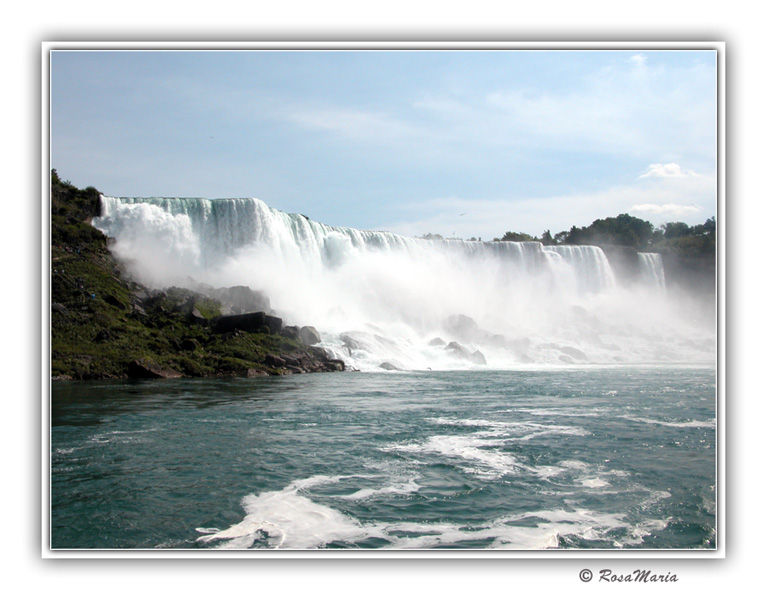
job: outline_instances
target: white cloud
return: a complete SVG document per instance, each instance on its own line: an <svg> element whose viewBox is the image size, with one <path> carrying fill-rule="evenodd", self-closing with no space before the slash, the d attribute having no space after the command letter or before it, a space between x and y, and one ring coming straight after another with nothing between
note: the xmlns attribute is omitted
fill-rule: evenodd
<svg viewBox="0 0 767 600"><path fill-rule="evenodd" d="M647 54L635 54L630 57L631 62L638 68L645 68L647 61Z"/></svg>
<svg viewBox="0 0 767 600"><path fill-rule="evenodd" d="M662 164L660 163L650 164L646 172L645 172L638 177L640 179L651 177L658 177L662 178L669 177L698 177L698 174L691 170L686 170L676 163L670 163Z"/></svg>
<svg viewBox="0 0 767 600"><path fill-rule="evenodd" d="M629 156L655 156L667 160L674 156L695 156L697 163L713 160L716 140L714 123L716 118L715 74L709 67L668 67L653 60L653 55L641 54L626 55L613 65L568 79L566 83L542 78L535 83L521 84L512 79L492 87L469 87L436 88L430 93L412 90L409 104L382 111L361 110L352 106L332 105L321 107L302 105L300 100L281 115L310 130L332 133L347 140L366 143L395 142L411 149L438 148L443 154L451 151L461 158L465 152L492 157L499 147L528 151L546 149Z"/></svg>
<svg viewBox="0 0 767 600"><path fill-rule="evenodd" d="M587 226L597 219L616 216L625 213L647 220L658 226L671 220L682 220L694 225L716 213L716 189L714 177L690 177L649 179L592 192L576 192L572 194L533 198L499 198L495 199L439 198L400 207L399 215L413 215L380 228L411 237L431 233L465 238L479 237L486 241L501 236L507 231L518 231L538 235L549 229L552 234L569 229L574 225L580 227Z"/></svg>

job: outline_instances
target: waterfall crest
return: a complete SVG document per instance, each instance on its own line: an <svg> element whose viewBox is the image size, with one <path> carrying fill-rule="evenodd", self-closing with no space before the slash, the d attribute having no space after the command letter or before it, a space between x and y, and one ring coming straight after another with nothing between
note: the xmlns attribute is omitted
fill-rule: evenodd
<svg viewBox="0 0 767 600"><path fill-rule="evenodd" d="M685 326L665 297L658 293L662 263L660 255L641 256L643 272L657 274L629 293L618 285L602 249L592 246L544 246L537 242L488 242L411 238L390 233L326 225L302 215L283 213L257 199L127 198L102 196L102 214L93 224L113 240L112 250L138 280L151 287L186 286L192 280L217 287L245 285L267 294L276 313L292 323L313 325L322 333L323 345L333 355L360 369L394 368L398 369L511 367L531 364L616 363L696 360L674 339Z"/></svg>

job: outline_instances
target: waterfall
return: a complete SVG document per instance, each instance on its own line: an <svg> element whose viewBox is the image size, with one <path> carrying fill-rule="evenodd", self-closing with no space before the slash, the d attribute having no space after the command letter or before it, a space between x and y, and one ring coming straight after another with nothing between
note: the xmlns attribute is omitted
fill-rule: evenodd
<svg viewBox="0 0 767 600"><path fill-rule="evenodd" d="M663 290L665 289L665 276L661 254L656 253L638 252L640 263L640 276L643 283L657 288Z"/></svg>
<svg viewBox="0 0 767 600"><path fill-rule="evenodd" d="M537 242L490 242L411 238L391 233L325 225L303 215L283 213L257 199L127 198L102 196L102 213L92 223L113 240L111 250L137 280L150 287L191 286L196 282L217 287L244 285L267 294L275 312L290 324L313 325L321 332L324 348L354 368L375 369L383 365L401 369L509 367L522 364L623 363L673 359L674 350L659 346L649 338L651 331L670 332L677 323L675 313L650 283L628 293L618 285L602 249L591 246L544 246Z"/></svg>

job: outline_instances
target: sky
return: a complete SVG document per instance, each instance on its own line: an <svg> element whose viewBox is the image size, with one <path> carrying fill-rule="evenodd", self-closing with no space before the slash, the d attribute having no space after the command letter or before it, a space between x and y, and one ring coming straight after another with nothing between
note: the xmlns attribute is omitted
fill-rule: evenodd
<svg viewBox="0 0 767 600"><path fill-rule="evenodd" d="M510 231L553 234L625 212L658 225L673 221L699 224L716 214L717 106L716 52L712 50L659 50L627 47L620 50L200 50L54 50L51 55L51 165L64 180L114 196L256 197L278 210L303 214L326 224L387 231L413 236L434 233L452 237L491 239Z"/></svg>

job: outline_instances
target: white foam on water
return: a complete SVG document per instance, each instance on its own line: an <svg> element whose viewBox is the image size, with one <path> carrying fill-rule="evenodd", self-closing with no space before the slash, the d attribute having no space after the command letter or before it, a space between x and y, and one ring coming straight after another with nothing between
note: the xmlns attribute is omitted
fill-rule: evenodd
<svg viewBox="0 0 767 600"><path fill-rule="evenodd" d="M699 421L695 420L687 421L662 421L653 419L624 415L621 417L627 420L677 428L716 428L716 420L712 419L705 421Z"/></svg>
<svg viewBox="0 0 767 600"><path fill-rule="evenodd" d="M601 417L610 409L600 408L577 409L571 408L515 408L508 411L511 412L522 412L537 416L570 417Z"/></svg>
<svg viewBox="0 0 767 600"><path fill-rule="evenodd" d="M583 436L590 433L581 427L575 426L553 425L537 423L499 421L484 419L457 419L442 417L431 419L438 424L463 427L484 427L488 429L473 434L479 437L502 437L512 440L526 440L545 435L568 435Z"/></svg>
<svg viewBox="0 0 767 600"><path fill-rule="evenodd" d="M294 482L282 490L249 495L243 499L242 504L246 514L242 521L224 530L198 529L199 533L207 534L196 538L199 543L223 542L217 547L232 549L248 549L265 537L269 547L279 549L305 549L318 548L339 540L352 541L369 536L368 530L355 520L334 509L317 503L303 496L298 492L313 486L340 480L341 477L316 476Z"/></svg>
<svg viewBox="0 0 767 600"><path fill-rule="evenodd" d="M422 487L412 479L408 481L400 483L396 483L378 488L364 488L343 497L354 500L366 500L370 498L379 496L404 495L408 495L417 491Z"/></svg>
<svg viewBox="0 0 767 600"><path fill-rule="evenodd" d="M387 549L421 549L461 547L477 542L486 542L486 547L498 549L547 549L560 547L564 537L570 537L590 541L602 541L616 547L639 545L647 535L666 526L669 520L649 520L636 524L629 523L624 514L604 513L582 509L561 509L534 511L506 516L470 525L441 520L437 522L364 522L301 495L300 491L353 477L317 476L293 482L281 490L249 495L241 501L246 514L242 521L226 529L197 528L199 544L216 544L215 548L228 549L267 548L276 549L319 549L335 542L343 547L351 547L370 539L375 539ZM409 482L406 486L397 485L385 486L369 494L363 489L359 493L339 497L351 500L360 500L376 494L398 494L414 492L417 486Z"/></svg>
<svg viewBox="0 0 767 600"><path fill-rule="evenodd" d="M448 458L459 459L457 467L465 471L484 477L496 478L528 468L519 463L511 453L498 451L496 441L486 439L482 436L473 435L437 435L429 438L424 442L409 444L395 444L384 447L382 451L392 451L422 454L434 454ZM496 449L487 449L489 446Z"/></svg>
<svg viewBox="0 0 767 600"><path fill-rule="evenodd" d="M580 482L584 487L591 488L600 488L605 487L610 485L607 481L599 477L594 477L592 478L585 478L580 480Z"/></svg>

